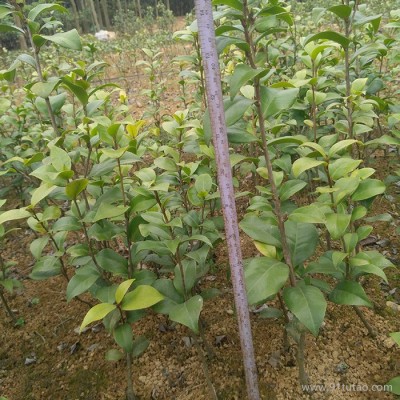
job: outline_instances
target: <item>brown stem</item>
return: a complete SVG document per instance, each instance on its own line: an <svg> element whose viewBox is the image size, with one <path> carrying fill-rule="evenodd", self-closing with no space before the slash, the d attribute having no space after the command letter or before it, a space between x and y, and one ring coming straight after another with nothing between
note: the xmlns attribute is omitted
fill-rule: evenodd
<svg viewBox="0 0 400 400"><path fill-rule="evenodd" d="M305 332L301 332L297 350L297 360L299 371L299 380L301 385L308 385L309 381L308 375L307 375L305 367L305 342L306 334Z"/></svg>
<svg viewBox="0 0 400 400"><path fill-rule="evenodd" d="M377 334L375 330L370 324L359 307L357 306L352 306L353 309L364 325L368 331L369 335L374 338L378 335Z"/></svg>
<svg viewBox="0 0 400 400"><path fill-rule="evenodd" d="M135 395L133 387L132 370L133 359L132 354L128 353L126 353L126 361L127 367L126 371L127 377L127 382L126 399L129 400L136 400L137 398Z"/></svg>

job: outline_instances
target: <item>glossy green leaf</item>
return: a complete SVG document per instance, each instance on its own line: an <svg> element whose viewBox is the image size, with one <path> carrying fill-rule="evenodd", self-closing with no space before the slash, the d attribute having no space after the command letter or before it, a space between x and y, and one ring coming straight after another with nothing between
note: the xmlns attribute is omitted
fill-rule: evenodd
<svg viewBox="0 0 400 400"><path fill-rule="evenodd" d="M280 236L278 227L263 219L263 218L252 215L245 217L239 224L240 228L249 236L253 239L276 247L281 248Z"/></svg>
<svg viewBox="0 0 400 400"><path fill-rule="evenodd" d="M238 64L235 68L234 72L230 79L230 92L231 98L234 98L239 91L241 87L248 83L249 81L253 79L258 75L264 71L261 69L254 69L246 64Z"/></svg>
<svg viewBox="0 0 400 400"><path fill-rule="evenodd" d="M305 40L304 44L310 43L312 41L325 40L329 40L339 44L340 45L345 49L347 49L348 48L350 43L350 39L339 33L332 31L324 31L316 34L309 35Z"/></svg>
<svg viewBox="0 0 400 400"><path fill-rule="evenodd" d="M292 167L292 171L295 178L297 178L299 175L308 170L316 167L322 165L327 164L323 161L314 159L306 157L303 157L298 159L293 163Z"/></svg>
<svg viewBox="0 0 400 400"><path fill-rule="evenodd" d="M34 264L32 271L29 276L32 280L42 280L47 279L51 277L59 275L61 272L61 265L60 261L57 257L51 256L44 256L38 261Z"/></svg>
<svg viewBox="0 0 400 400"><path fill-rule="evenodd" d="M56 171L61 172L71 170L71 160L67 152L59 147L55 146L53 146L50 150L50 154L51 162Z"/></svg>
<svg viewBox="0 0 400 400"><path fill-rule="evenodd" d="M299 90L298 88L281 89L273 88L261 87L261 102L262 110L264 118L269 118L276 115L289 110L296 100L298 96Z"/></svg>
<svg viewBox="0 0 400 400"><path fill-rule="evenodd" d="M51 183L46 182L42 182L40 186L33 191L31 198L31 205L34 207L42 200L47 197L50 193L52 193L56 186Z"/></svg>
<svg viewBox="0 0 400 400"><path fill-rule="evenodd" d="M285 221L285 228L290 252L293 265L297 266L305 261L314 254L319 238L318 232L315 226L311 224L303 223L298 223L291 221Z"/></svg>
<svg viewBox="0 0 400 400"><path fill-rule="evenodd" d="M71 30L66 32L57 33L53 35L33 35L33 39L36 44L40 47L44 44L46 40L57 44L62 47L72 50L82 51L82 45L81 40L79 34L75 28Z"/></svg>
<svg viewBox="0 0 400 400"><path fill-rule="evenodd" d="M372 307L372 305L360 283L353 281L346 280L346 281L339 282L330 295L329 298L331 301L337 304L348 305L363 306Z"/></svg>
<svg viewBox="0 0 400 400"><path fill-rule="evenodd" d="M328 156L330 158L332 157L341 151L352 145L356 143L358 143L358 141L354 139L346 139L348 140L343 140L336 143L329 149Z"/></svg>
<svg viewBox="0 0 400 400"><path fill-rule="evenodd" d="M285 201L289 199L295 194L300 191L306 186L307 186L307 182L305 182L301 180L287 180L279 189L279 195L281 202Z"/></svg>
<svg viewBox="0 0 400 400"><path fill-rule="evenodd" d="M338 17L345 20L349 18L351 14L353 8L347 5L338 5L329 8L327 9L337 15Z"/></svg>
<svg viewBox="0 0 400 400"><path fill-rule="evenodd" d="M143 309L150 307L164 299L164 296L159 293L156 289L151 286L147 285L140 285L132 291L125 295L121 304L121 308L126 311L138 310Z"/></svg>
<svg viewBox="0 0 400 400"><path fill-rule="evenodd" d="M249 304L256 304L276 294L285 284L289 275L289 267L285 264L275 259L264 257L259 257L251 260L245 267L245 274L246 290Z"/></svg>
<svg viewBox="0 0 400 400"><path fill-rule="evenodd" d="M48 4L39 4L34 7L29 11L28 15L28 19L32 21L35 21L38 16L44 12L55 11L62 13L67 13L67 9L58 4L52 4L46 3Z"/></svg>
<svg viewBox="0 0 400 400"><path fill-rule="evenodd" d="M194 332L199 334L199 327L198 325L200 313L203 307L203 300L201 296L197 295L191 298L182 304L178 304L172 307L169 314L169 318L174 321L186 326Z"/></svg>
<svg viewBox="0 0 400 400"><path fill-rule="evenodd" d="M97 210L92 222L96 222L106 218L109 219L119 217L123 215L129 208L128 206L125 207L121 205L117 206L103 202L102 202Z"/></svg>
<svg viewBox="0 0 400 400"><path fill-rule="evenodd" d="M66 189L66 193L69 199L74 200L75 200L80 193L84 190L85 190L89 182L89 180L84 178L82 179L78 179L71 182L67 184Z"/></svg>
<svg viewBox="0 0 400 400"><path fill-rule="evenodd" d="M372 198L385 192L386 188L385 184L381 181L377 179L366 179L360 183L356 190L352 196L353 201L360 201Z"/></svg>
<svg viewBox="0 0 400 400"><path fill-rule="evenodd" d="M326 215L326 220L325 224L331 236L334 240L341 238L346 232L351 220L351 214L342 214L332 213Z"/></svg>
<svg viewBox="0 0 400 400"><path fill-rule="evenodd" d="M340 180L339 179L347 176L357 168L361 164L362 160L355 160L350 158L342 157L329 163L328 170L331 177L334 181Z"/></svg>
<svg viewBox="0 0 400 400"><path fill-rule="evenodd" d="M115 293L115 300L117 304L121 303L122 300L125 295L134 281L136 279L130 279L121 283L118 287Z"/></svg>
<svg viewBox="0 0 400 400"><path fill-rule="evenodd" d="M322 224L326 222L325 214L321 210L321 208L314 204L298 208L293 211L289 216L289 220L296 222L309 223Z"/></svg>
<svg viewBox="0 0 400 400"><path fill-rule="evenodd" d="M306 328L308 328L313 335L317 336L325 316L327 304L323 294L317 287L302 284L295 287L284 288L283 297L288 308Z"/></svg>
<svg viewBox="0 0 400 400"><path fill-rule="evenodd" d="M102 319L105 317L116 308L116 306L112 304L106 303L102 303L96 305L90 309L84 318L80 328L80 332L87 326L91 323Z"/></svg>

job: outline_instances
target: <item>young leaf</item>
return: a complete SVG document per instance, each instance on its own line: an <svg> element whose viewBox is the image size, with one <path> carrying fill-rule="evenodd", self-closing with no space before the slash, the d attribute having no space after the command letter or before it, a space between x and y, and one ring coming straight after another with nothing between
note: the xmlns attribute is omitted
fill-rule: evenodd
<svg viewBox="0 0 400 400"><path fill-rule="evenodd" d="M300 284L295 287L289 287L284 289L283 293L283 297L288 308L298 319L301 323L309 329L314 336L317 336L320 327L324 319L327 305L326 301L320 289L309 285Z"/></svg>
<svg viewBox="0 0 400 400"><path fill-rule="evenodd" d="M203 305L203 300L201 296L197 295L191 298L183 304L179 304L172 307L169 314L169 318L174 321L186 326L196 333L199 333L199 329L198 324L200 313L202 309Z"/></svg>
<svg viewBox="0 0 400 400"><path fill-rule="evenodd" d="M91 308L85 316L80 328L80 332L88 325L93 322L96 321L103 319L105 317L116 308L116 306L112 304L106 303L100 303Z"/></svg>
<svg viewBox="0 0 400 400"><path fill-rule="evenodd" d="M82 179L78 179L71 182L66 185L66 194L70 200L76 200L77 196L84 190L85 190L89 182L89 180L84 178Z"/></svg>
<svg viewBox="0 0 400 400"><path fill-rule="evenodd" d="M129 280L122 282L118 287L115 293L115 300L117 304L121 303L122 300L125 295L129 289L135 279L129 279Z"/></svg>
<svg viewBox="0 0 400 400"><path fill-rule="evenodd" d="M208 195L212 187L212 179L210 175L208 174L200 174L196 179L195 184L195 188L199 197L204 198Z"/></svg>
<svg viewBox="0 0 400 400"><path fill-rule="evenodd" d="M121 304L121 308L126 311L138 310L143 309L150 307L164 299L164 296L159 293L156 289L151 286L147 285L140 285L131 292L125 295Z"/></svg>

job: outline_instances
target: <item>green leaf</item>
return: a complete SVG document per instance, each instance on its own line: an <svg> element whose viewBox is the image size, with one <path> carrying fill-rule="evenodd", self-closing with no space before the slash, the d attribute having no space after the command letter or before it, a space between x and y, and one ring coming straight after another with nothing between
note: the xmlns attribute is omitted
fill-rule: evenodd
<svg viewBox="0 0 400 400"><path fill-rule="evenodd" d="M295 287L289 287L284 289L283 293L283 297L288 308L304 326L308 328L313 335L317 336L325 315L327 304L321 290L313 286L300 284Z"/></svg>
<svg viewBox="0 0 400 400"><path fill-rule="evenodd" d="M328 8L328 10L334 13L340 18L345 20L349 18L351 14L352 10L353 9L349 6L345 5L338 5L336 6L335 6Z"/></svg>
<svg viewBox="0 0 400 400"><path fill-rule="evenodd" d="M83 179L78 179L71 182L67 184L65 190L66 190L66 194L70 200L76 200L77 196L84 190L85 190L89 182L89 180L85 178L81 178Z"/></svg>
<svg viewBox="0 0 400 400"><path fill-rule="evenodd" d="M400 395L400 376L398 376L393 378L385 385L388 386L389 386L390 390L388 390L396 395Z"/></svg>
<svg viewBox="0 0 400 400"><path fill-rule="evenodd" d="M312 41L323 40L329 40L339 44L340 45L345 49L347 49L348 48L350 43L350 39L339 33L332 31L324 31L316 34L310 35L305 39L304 46Z"/></svg>
<svg viewBox="0 0 400 400"><path fill-rule="evenodd" d="M169 316L171 320L179 323L186 326L194 332L198 334L199 332L199 327L198 325L200 313L203 307L203 300L201 296L197 295L191 298L184 303L173 306L170 311Z"/></svg>
<svg viewBox="0 0 400 400"><path fill-rule="evenodd" d="M40 259L34 266L31 273L30 273L29 277L34 280L43 280L55 276L59 275L61 272L61 265L60 261L57 257L51 256L45 256Z"/></svg>
<svg viewBox="0 0 400 400"><path fill-rule="evenodd" d="M48 4L39 4L32 8L28 14L28 19L31 21L35 21L36 18L42 13L52 11L57 11L61 13L68 13L67 9L58 4L52 4L46 3Z"/></svg>
<svg viewBox="0 0 400 400"><path fill-rule="evenodd" d="M298 223L291 221L285 221L285 228L293 265L298 266L314 254L319 238L318 232L315 226L311 224L303 223Z"/></svg>
<svg viewBox="0 0 400 400"><path fill-rule="evenodd" d="M326 226L333 240L339 239L345 234L351 220L351 214L342 214L332 213L326 215Z"/></svg>
<svg viewBox="0 0 400 400"><path fill-rule="evenodd" d="M321 210L316 204L310 204L312 205L301 207L296 209L290 214L288 219L295 222L309 223L322 224L326 222L325 214Z"/></svg>
<svg viewBox="0 0 400 400"><path fill-rule="evenodd" d="M276 294L285 284L289 275L289 267L285 264L274 259L263 257L259 257L251 260L245 267L245 277L247 297L250 305L256 304Z"/></svg>
<svg viewBox="0 0 400 400"><path fill-rule="evenodd" d="M127 151L128 147L126 146L127 147L122 147L117 149L107 148L102 148L101 150L102 154L109 158L114 159L118 159L122 157L125 153Z"/></svg>
<svg viewBox="0 0 400 400"><path fill-rule="evenodd" d="M0 32L18 32L24 34L25 34L24 30L14 25L4 24L0 24Z"/></svg>
<svg viewBox="0 0 400 400"><path fill-rule="evenodd" d="M239 0L213 0L212 3L214 5L226 5L239 11L243 11L243 3Z"/></svg>
<svg viewBox="0 0 400 400"><path fill-rule="evenodd" d="M230 92L231 98L234 98L237 94L242 86L243 86L248 82L253 79L258 75L264 71L261 69L254 69L246 64L238 64L235 68L234 72L230 79Z"/></svg>
<svg viewBox="0 0 400 400"><path fill-rule="evenodd" d="M289 110L296 100L298 96L299 90L298 88L280 89L275 88L261 87L261 104L262 108L263 116L267 119L278 114Z"/></svg>
<svg viewBox="0 0 400 400"><path fill-rule="evenodd" d="M28 211L24 208L19 208L21 209L15 209L6 211L0 214L0 225L6 222L12 221L15 220L27 218L31 216L30 212Z"/></svg>
<svg viewBox="0 0 400 400"><path fill-rule="evenodd" d="M169 172L176 172L178 169L178 167L176 163L170 158L164 157L160 157L154 160L154 164L159 168L165 170Z"/></svg>
<svg viewBox="0 0 400 400"><path fill-rule="evenodd" d="M65 231L77 231L81 229L82 227L77 218L72 216L67 216L69 217L63 217L56 221L52 227L52 231L54 232Z"/></svg>
<svg viewBox="0 0 400 400"><path fill-rule="evenodd" d="M298 159L293 163L292 167L292 171L295 178L296 178L302 173L308 170L316 167L320 165L326 164L324 161L312 159L307 157L303 157Z"/></svg>
<svg viewBox="0 0 400 400"><path fill-rule="evenodd" d="M335 181L339 180L339 179L347 176L353 171L361 164L362 160L354 160L350 158L342 157L336 160L335 160L329 164L328 168L331 178Z"/></svg>
<svg viewBox="0 0 400 400"><path fill-rule="evenodd" d="M353 201L360 201L372 198L385 192L386 188L385 184L381 181L377 179L368 179L361 181L356 190L351 197Z"/></svg>
<svg viewBox="0 0 400 400"><path fill-rule="evenodd" d="M122 300L125 295L134 281L136 279L130 279L121 283L118 287L115 293L115 300L117 304L121 303Z"/></svg>
<svg viewBox="0 0 400 400"><path fill-rule="evenodd" d="M136 358L141 356L149 346L150 342L144 335L137 337L136 338L133 342L133 346L132 355Z"/></svg>
<svg viewBox="0 0 400 400"><path fill-rule="evenodd" d="M373 306L371 302L368 298L361 285L357 282L346 280L339 283L330 294L329 299L336 304L347 305L364 306L371 307Z"/></svg>
<svg viewBox="0 0 400 400"><path fill-rule="evenodd" d="M57 44L62 47L73 50L82 51L82 45L81 40L79 34L75 28L71 30L66 32L57 33L53 35L33 35L33 39L36 45L40 47L43 45L46 40L50 41Z"/></svg>
<svg viewBox="0 0 400 400"><path fill-rule="evenodd" d="M98 271L91 266L87 266L89 267L84 267L80 268L77 272L71 279L68 284L66 292L67 302L71 301L75 297L89 290L100 277Z"/></svg>
<svg viewBox="0 0 400 400"><path fill-rule="evenodd" d="M328 153L328 157L331 158L336 154L345 149L351 145L356 143L360 143L356 140L352 139L346 139L348 140L343 140L336 143L330 148Z"/></svg>
<svg viewBox="0 0 400 400"><path fill-rule="evenodd" d="M164 299L164 296L159 293L156 289L151 286L147 285L141 285L137 287L132 291L126 294L121 304L121 308L126 311L138 310L143 309L150 307Z"/></svg>
<svg viewBox="0 0 400 400"><path fill-rule="evenodd" d="M279 195L281 202L285 201L289 199L295 194L301 190L306 186L307 186L307 182L300 180L289 180L284 183L279 189Z"/></svg>
<svg viewBox="0 0 400 400"><path fill-rule="evenodd" d="M195 188L199 197L204 198L208 195L211 190L213 182L211 176L208 174L200 174L196 179L195 184Z"/></svg>
<svg viewBox="0 0 400 400"><path fill-rule="evenodd" d="M96 222L106 218L109 219L118 217L124 214L129 208L128 206L125 207L121 205L120 206L116 206L103 202L102 202L99 207L92 221L92 222Z"/></svg>
<svg viewBox="0 0 400 400"><path fill-rule="evenodd" d="M116 349L111 349L106 352L105 359L108 361L118 361L124 358L124 353Z"/></svg>
<svg viewBox="0 0 400 400"><path fill-rule="evenodd" d="M128 261L122 256L113 250L108 248L102 250L96 255L96 259L100 267L104 270L110 272L114 274L119 274L123 276L127 276L128 272Z"/></svg>
<svg viewBox="0 0 400 400"><path fill-rule="evenodd" d="M31 242L30 246L30 250L35 259L39 260L41 256L44 248L45 248L49 241L49 237L48 236L44 236L36 239Z"/></svg>
<svg viewBox="0 0 400 400"><path fill-rule="evenodd" d="M268 221L260 217L251 215L245 217L239 224L240 228L249 236L253 239L276 247L281 248L281 244L279 230L277 226L273 225Z"/></svg>
<svg viewBox="0 0 400 400"><path fill-rule="evenodd" d="M133 349L133 334L132 329L130 324L126 323L123 324L118 326L113 330L113 335L114 339L119 346L123 348L123 350L127 353L131 353Z"/></svg>
<svg viewBox="0 0 400 400"><path fill-rule="evenodd" d="M67 152L64 150L56 146L53 146L50 150L50 154L51 162L56 171L60 172L67 171L71 170L71 160Z"/></svg>
<svg viewBox="0 0 400 400"><path fill-rule="evenodd" d="M102 303L96 305L90 309L84 318L80 328L80 333L87 326L91 323L102 319L108 315L111 312L116 309L116 306L112 304L106 303Z"/></svg>
<svg viewBox="0 0 400 400"><path fill-rule="evenodd" d="M56 186L50 183L46 182L42 182L40 186L36 189L34 191L32 194L31 201L31 205L34 207L42 200L47 197L50 193L52 193Z"/></svg>
<svg viewBox="0 0 400 400"><path fill-rule="evenodd" d="M31 90L35 95L40 97L45 98L49 97L51 93L55 88L58 85L59 81L57 78L56 80L45 82L38 82L34 84L31 88Z"/></svg>
<svg viewBox="0 0 400 400"><path fill-rule="evenodd" d="M400 332L392 332L394 333L390 333L389 335L397 344L398 345L400 346Z"/></svg>

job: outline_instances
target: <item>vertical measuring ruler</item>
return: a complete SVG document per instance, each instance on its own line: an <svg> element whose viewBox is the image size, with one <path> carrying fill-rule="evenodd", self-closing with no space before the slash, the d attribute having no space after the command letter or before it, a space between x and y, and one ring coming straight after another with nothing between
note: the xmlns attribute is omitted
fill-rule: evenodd
<svg viewBox="0 0 400 400"><path fill-rule="evenodd" d="M203 64L205 75L207 100L211 123L217 166L218 181L224 218L226 239L229 252L229 259L239 330L248 395L248 400L260 400L256 367L247 298L245 288L242 255L240 242L236 206L229 155L229 148L221 84L221 76L217 52L211 0L195 0L196 13Z"/></svg>

